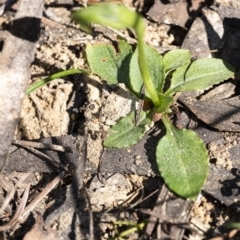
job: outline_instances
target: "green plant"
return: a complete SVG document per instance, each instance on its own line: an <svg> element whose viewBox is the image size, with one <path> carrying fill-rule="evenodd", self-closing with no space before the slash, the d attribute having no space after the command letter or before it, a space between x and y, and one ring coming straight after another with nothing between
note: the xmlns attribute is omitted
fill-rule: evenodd
<svg viewBox="0 0 240 240"><path fill-rule="evenodd" d="M32 85L27 89L26 95L28 95L37 89L48 83L53 80L61 78L67 76L75 74L83 73L84 74L88 74L88 72L84 70L76 69L69 69L71 70L67 70L61 71L57 73L51 75L39 81L38 81Z"/></svg>
<svg viewBox="0 0 240 240"><path fill-rule="evenodd" d="M125 239L131 234L135 233L135 232L143 230L143 229L146 225L148 221L145 220L145 221L139 223L133 222L121 221L117 221L113 222L113 223L115 230L116 233L114 237L113 237L108 240L120 239L118 240ZM127 228L126 230L119 232L118 227L122 227L120 226L126 226Z"/></svg>
<svg viewBox="0 0 240 240"><path fill-rule="evenodd" d="M100 44L93 46L88 44L86 48L87 58L91 71L99 76L110 84L116 84L120 82L124 82L128 88L138 96L143 83L146 89L145 99L152 102L153 106L150 110L141 113L140 120L136 126L134 119L134 112L129 113L127 116L121 119L108 131L107 136L104 142L104 146L118 148L127 147L137 142L144 135L146 125L152 122L153 115L157 113L162 113L161 119L166 129L166 135L159 142L156 151L156 157L159 170L166 183L171 190L182 197L192 199L196 198L206 179L208 172L208 153L202 140L193 131L185 129L178 129L173 126L168 116L171 111L170 107L174 102L174 95L178 92L197 90L202 90L227 79L234 75L234 68L229 64L219 59L201 59L193 61L191 59L190 51L181 49L173 50L168 52L163 56L159 55L157 51L144 43L143 39L145 27L143 19L140 15L122 6L113 4L102 4L78 11L73 14L73 18L87 30L89 30L89 24L93 22L118 29L127 28L134 28L138 39L138 43L135 51L133 53L131 46L124 40L119 40L118 53L111 44Z"/></svg>

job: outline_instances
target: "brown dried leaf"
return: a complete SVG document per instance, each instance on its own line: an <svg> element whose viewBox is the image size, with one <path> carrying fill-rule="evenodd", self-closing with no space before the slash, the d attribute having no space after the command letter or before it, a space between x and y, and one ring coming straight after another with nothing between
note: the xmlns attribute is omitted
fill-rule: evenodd
<svg viewBox="0 0 240 240"><path fill-rule="evenodd" d="M222 100L197 101L189 101L186 99L181 99L180 101L190 109L197 117L199 119L207 124L212 127L221 131L240 132L240 101L239 96L228 99Z"/></svg>

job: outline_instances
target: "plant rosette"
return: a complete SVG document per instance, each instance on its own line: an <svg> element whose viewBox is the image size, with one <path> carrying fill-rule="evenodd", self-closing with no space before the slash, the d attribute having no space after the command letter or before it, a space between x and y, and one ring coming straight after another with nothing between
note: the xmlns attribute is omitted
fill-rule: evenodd
<svg viewBox="0 0 240 240"><path fill-rule="evenodd" d="M102 4L93 6L78 11L73 14L73 19L79 23L85 30L90 30L89 25L92 22L112 27L117 29L130 28L135 30L138 42L134 52L131 45L124 40L120 40L118 46L117 50L110 44L105 43L93 45L87 43L86 50L87 61L92 74L98 75L110 85L115 85L119 83L124 83L128 89L140 98L142 86L146 87L144 101L148 102L151 107L146 111L141 111L137 120L134 110L126 116L118 120L116 124L109 129L103 144L107 147L120 148L131 146L144 136L147 127L152 121L154 115L159 114L163 117L161 119L166 129L166 134L163 138L159 140L156 150L156 157L159 170L166 183L171 190L182 197L195 200L207 177L209 160L206 148L202 140L193 131L185 129L177 129L171 122L169 116L169 112L171 112L171 106L175 101L174 97L176 93L185 91L202 90L228 79L234 75L235 70L231 65L220 59L200 59L192 61L190 51L182 49L171 50L162 56L153 48L145 44L143 40L144 35L145 25L143 18L138 14L130 10L123 6L115 4ZM27 92L29 93L38 87L58 77L57 74L43 80ZM71 72L61 73L59 75L67 75L81 72L86 73L84 70L68 70Z"/></svg>

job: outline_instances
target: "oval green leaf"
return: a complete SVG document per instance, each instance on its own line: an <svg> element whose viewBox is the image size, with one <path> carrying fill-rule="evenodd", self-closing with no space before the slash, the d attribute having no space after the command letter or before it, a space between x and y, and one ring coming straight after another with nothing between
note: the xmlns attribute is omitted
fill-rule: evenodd
<svg viewBox="0 0 240 240"><path fill-rule="evenodd" d="M142 138L145 132L145 127L146 125L151 123L151 121L147 116L145 112L141 112L141 115L140 120L137 126L135 126L135 120L134 116L135 114L136 113L132 112L125 117L120 120L112 127L108 130L108 133L103 145L107 147L119 148L128 147L136 143L137 143L138 140Z"/></svg>
<svg viewBox="0 0 240 240"><path fill-rule="evenodd" d="M197 196L203 185L207 177L208 171L208 154L203 142L193 131L184 129L176 129L171 123L164 119L164 124L167 129L166 135L160 140L158 144L156 153L157 163L162 176L170 189L177 194L182 197L187 198L194 200Z"/></svg>
<svg viewBox="0 0 240 240"><path fill-rule="evenodd" d="M164 83L163 72L162 56L153 48L145 44L144 47L144 51L146 59L147 64L153 84L157 92L161 92ZM143 83L143 81L139 66L138 59L139 54L138 53L138 49L136 49L132 57L130 64L130 86L133 92L137 94L139 94L140 91ZM149 93L148 95L147 91L145 95L149 98L150 98Z"/></svg>
<svg viewBox="0 0 240 240"><path fill-rule="evenodd" d="M88 43L86 49L87 60L89 64L91 71L95 74L99 76L109 84L125 83L127 84L129 77L129 68L130 60L132 53L131 46L124 40L120 40L118 47L119 51L117 52L112 44L106 44L108 43L92 45Z"/></svg>
<svg viewBox="0 0 240 240"><path fill-rule="evenodd" d="M171 82L170 92L179 92L195 90L203 90L215 84L217 84L233 76L235 71L234 67L224 61L220 59L199 59L195 61L190 65L186 65L176 70L173 75Z"/></svg>
<svg viewBox="0 0 240 240"><path fill-rule="evenodd" d="M166 75L170 72L191 62L191 54L189 50L183 49L175 49L166 53L163 57L163 63L165 75Z"/></svg>

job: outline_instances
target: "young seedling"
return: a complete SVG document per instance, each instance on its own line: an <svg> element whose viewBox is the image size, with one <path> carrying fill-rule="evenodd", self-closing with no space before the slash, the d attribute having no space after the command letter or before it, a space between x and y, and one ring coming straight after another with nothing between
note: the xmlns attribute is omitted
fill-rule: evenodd
<svg viewBox="0 0 240 240"><path fill-rule="evenodd" d="M145 134L145 128L152 120L152 116L157 113L162 113L161 119L166 129L166 134L158 143L156 150L156 157L159 170L166 183L171 190L182 197L192 199L196 198L206 179L208 172L208 153L202 140L193 131L184 129L178 129L174 127L169 118L170 107L174 102L174 95L179 92L198 90L203 90L215 84L217 84L233 76L235 71L233 67L227 63L219 59L201 59L193 61L191 59L190 51L179 49L170 51L163 56L159 54L156 50L145 44L143 40L145 27L143 18L136 13L122 6L113 4L100 4L102 5L92 6L74 13L73 18L80 23L82 27L89 30L89 24L93 22L118 29L131 28L135 30L138 42L135 52L125 40L119 40L118 53L111 44L99 44L95 46L88 44L86 50L88 62L93 74L97 74L110 84L116 84L123 81L129 89L139 97L142 85L144 84L146 91L145 99L152 102L153 107L148 111L141 113L137 126L134 120L134 112L129 113L127 116L121 119L110 129L104 142L104 146L118 148L127 147L136 143Z"/></svg>

